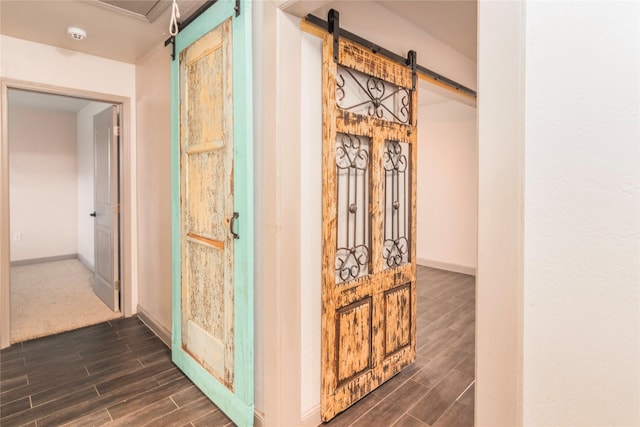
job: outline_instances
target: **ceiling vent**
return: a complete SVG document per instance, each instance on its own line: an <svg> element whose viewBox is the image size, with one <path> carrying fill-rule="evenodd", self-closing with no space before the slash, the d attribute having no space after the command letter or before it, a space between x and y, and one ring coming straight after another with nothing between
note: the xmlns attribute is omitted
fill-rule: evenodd
<svg viewBox="0 0 640 427"><path fill-rule="evenodd" d="M171 0L94 0L92 3L103 8L150 23L154 22L171 4Z"/></svg>

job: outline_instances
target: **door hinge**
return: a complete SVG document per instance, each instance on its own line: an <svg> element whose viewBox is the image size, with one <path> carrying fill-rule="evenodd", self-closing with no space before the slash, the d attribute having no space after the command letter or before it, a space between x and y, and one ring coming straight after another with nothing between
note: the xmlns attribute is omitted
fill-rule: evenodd
<svg viewBox="0 0 640 427"><path fill-rule="evenodd" d="M113 129L113 135L116 136L120 136L120 127L118 126L114 126Z"/></svg>
<svg viewBox="0 0 640 427"><path fill-rule="evenodd" d="M114 284L114 286L116 291L120 291L120 280L116 280Z"/></svg>

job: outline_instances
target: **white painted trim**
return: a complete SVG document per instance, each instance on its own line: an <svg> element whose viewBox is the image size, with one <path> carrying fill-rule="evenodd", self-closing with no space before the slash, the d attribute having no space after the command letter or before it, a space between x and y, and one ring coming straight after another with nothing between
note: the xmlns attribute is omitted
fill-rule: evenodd
<svg viewBox="0 0 640 427"><path fill-rule="evenodd" d="M165 345L169 348L171 347L171 331L167 329L163 326L150 314L139 305L137 307L137 314L141 321L157 336L162 340Z"/></svg>
<svg viewBox="0 0 640 427"><path fill-rule="evenodd" d="M69 254L56 256L37 258L23 260L13 261L10 264L11 267L28 265L44 263L72 259L79 259L78 254Z"/></svg>
<svg viewBox="0 0 640 427"><path fill-rule="evenodd" d="M276 7L284 12L299 17L303 17L312 12L325 6L334 0L275 0Z"/></svg>
<svg viewBox="0 0 640 427"><path fill-rule="evenodd" d="M443 270L465 274L475 276L476 274L476 267L466 266L444 262L422 258L417 258L415 262L419 265Z"/></svg>
<svg viewBox="0 0 640 427"><path fill-rule="evenodd" d="M511 1L501 2L480 0L478 5L478 242L476 288L476 354L475 425L479 427L494 426L522 426L523 392L522 388L523 358L524 228L525 77L526 2Z"/></svg>
<svg viewBox="0 0 640 427"><path fill-rule="evenodd" d="M122 310L125 317L129 317L136 313L134 303L137 299L134 279L136 275L136 252L134 242L136 237L132 231L136 220L133 209L135 201L131 196L135 191L135 155L133 143L131 117L132 117L131 98L115 95L38 83L9 79L0 79L0 118L2 131L0 141L0 198L0 348L10 347L10 255L9 242L10 238L9 225L9 156L8 125L8 89L13 88L45 93L78 97L96 101L121 105L120 116L122 133L120 141L121 147L121 212L122 223L120 244L121 248L122 278Z"/></svg>
<svg viewBox="0 0 640 427"><path fill-rule="evenodd" d="M4 81L0 80L0 130L1 134L0 139L0 349L5 348L10 346L10 321L11 317L10 312L10 246L9 215L10 209L9 202L9 163L8 124L8 86Z"/></svg>
<svg viewBox="0 0 640 427"><path fill-rule="evenodd" d="M263 414L256 411L254 413L254 427L263 427L265 426L264 419L264 414Z"/></svg>
<svg viewBox="0 0 640 427"><path fill-rule="evenodd" d="M321 415L321 410L320 405L318 405L311 409L304 414L302 414L301 427L316 427L322 424Z"/></svg>
<svg viewBox="0 0 640 427"><path fill-rule="evenodd" d="M300 168L286 166L300 164L300 57L301 33L299 19L283 12L272 2L256 2L254 11L262 16L254 40L254 64L255 90L254 94L255 158L260 160L256 166L256 237L256 330L257 334L256 367L256 408L264 413L264 424L270 426L292 426L300 424L301 409L300 392L301 387L300 300Z"/></svg>

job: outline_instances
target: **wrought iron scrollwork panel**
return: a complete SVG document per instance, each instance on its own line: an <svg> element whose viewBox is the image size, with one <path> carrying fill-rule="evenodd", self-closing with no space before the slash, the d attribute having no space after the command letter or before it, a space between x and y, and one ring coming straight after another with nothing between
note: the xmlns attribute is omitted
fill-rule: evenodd
<svg viewBox="0 0 640 427"><path fill-rule="evenodd" d="M336 284L344 283L369 274L370 256L369 192L370 156L371 140L367 137L338 133L336 140L336 162L337 212L337 242L335 263L336 277Z"/></svg>
<svg viewBox="0 0 640 427"><path fill-rule="evenodd" d="M409 124L411 117L411 95L410 90L349 68L338 65L336 80L336 102L338 107L351 112L401 124Z"/></svg>
<svg viewBox="0 0 640 427"><path fill-rule="evenodd" d="M411 147L406 143L386 140L385 144L383 158L385 202L384 211L384 232L383 255L385 269L398 267L409 262L411 209L410 172L411 165L409 163Z"/></svg>

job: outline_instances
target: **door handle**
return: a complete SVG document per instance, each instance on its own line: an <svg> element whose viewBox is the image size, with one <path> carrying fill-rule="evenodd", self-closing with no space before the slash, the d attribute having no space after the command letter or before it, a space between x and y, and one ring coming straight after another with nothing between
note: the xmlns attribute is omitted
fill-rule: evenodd
<svg viewBox="0 0 640 427"><path fill-rule="evenodd" d="M96 217L96 212L95 211L91 213L90 214L91 217Z"/></svg>
<svg viewBox="0 0 640 427"><path fill-rule="evenodd" d="M239 239L239 234L237 234L234 230L235 220L238 219L239 215L239 213L238 212L234 212L232 217L230 221L230 232L233 236L234 239Z"/></svg>

